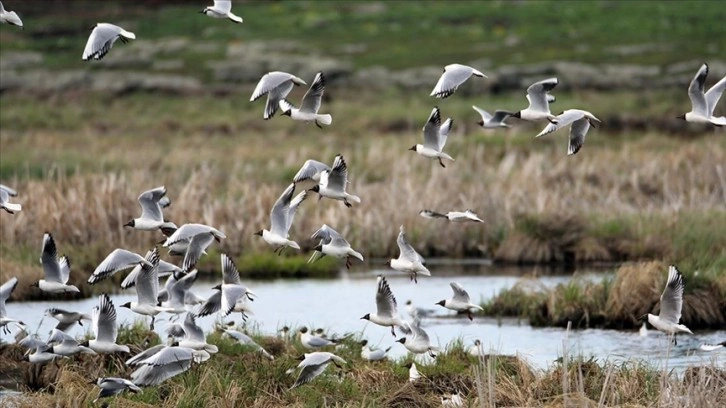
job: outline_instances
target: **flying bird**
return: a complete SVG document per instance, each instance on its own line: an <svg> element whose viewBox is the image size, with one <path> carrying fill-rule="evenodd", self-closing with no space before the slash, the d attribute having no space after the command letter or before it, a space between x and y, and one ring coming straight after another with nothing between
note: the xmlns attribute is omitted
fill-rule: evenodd
<svg viewBox="0 0 726 408"><path fill-rule="evenodd" d="M413 151L424 157L432 159L437 159L442 167L446 167L441 159L455 160L443 151L449 133L453 122L452 118L447 119L442 125L439 108L435 107L432 111L423 129L424 144L417 144L408 149Z"/></svg>
<svg viewBox="0 0 726 408"><path fill-rule="evenodd" d="M242 23L243 19L236 15L231 12L231 6L232 8L231 0L214 0L214 5L211 7L207 7L199 12L201 13L214 18L227 18L233 22L238 23Z"/></svg>
<svg viewBox="0 0 726 408"><path fill-rule="evenodd" d="M44 315L58 320L58 324L56 325L55 329L66 332L77 323L83 327L82 320L92 320L91 315L66 310L58 308L49 308L44 313Z"/></svg>
<svg viewBox="0 0 726 408"><path fill-rule="evenodd" d="M450 64L445 67L442 74L430 95L439 98L446 98L454 93L458 88L462 84L473 75L478 77L487 78L487 76L475 69L469 66L458 64Z"/></svg>
<svg viewBox="0 0 726 408"><path fill-rule="evenodd" d="M120 271L132 268L138 265L145 265L148 267L153 266L150 262L139 254L126 250L117 248L108 255L96 268L88 280L88 283L92 285L115 274Z"/></svg>
<svg viewBox="0 0 726 408"><path fill-rule="evenodd" d="M402 272L408 273L413 281L417 284L417 276L420 274L426 276L431 276L430 271L426 268L424 259L408 242L405 236L405 230L402 224L397 240L397 244L400 251L399 257L395 259L391 259L385 264L396 270Z"/></svg>
<svg viewBox="0 0 726 408"><path fill-rule="evenodd" d="M471 107L481 116L481 120L476 123L480 126L486 129L501 128L506 128L511 127L505 123L506 119L513 115L513 113L508 111L500 110L496 110L493 115L486 111L476 106Z"/></svg>
<svg viewBox="0 0 726 408"><path fill-rule="evenodd" d="M591 126L595 127L594 122L600 123L602 122L591 113L587 111L575 109L571 109L565 111L556 117L554 121L546 126L536 137L540 137L556 131L570 125L570 130L568 148L568 155L574 155L581 149L584 143L586 135Z"/></svg>
<svg viewBox="0 0 726 408"><path fill-rule="evenodd" d="M320 128L322 128L321 124L328 125L332 124L332 116L329 114L318 114L320 108L325 86L325 77L323 72L318 72L311 86L304 96L300 108L298 108L284 98L280 100L279 104L283 115L289 116L291 119L306 122L314 122Z"/></svg>
<svg viewBox="0 0 726 408"><path fill-rule="evenodd" d="M427 353L434 359L436 356L435 352L439 351L439 348L431 344L428 334L420 326L420 320L414 318L412 322L406 322L402 328L402 329L407 335L396 341L405 346L407 350L415 354L420 354Z"/></svg>
<svg viewBox="0 0 726 408"><path fill-rule="evenodd" d="M361 319L366 320L378 325L385 327L390 327L392 335L395 337L395 326L401 327L405 323L398 317L397 304L396 300L385 277L379 275L377 279L376 304L376 313L369 313L363 316Z"/></svg>
<svg viewBox="0 0 726 408"><path fill-rule="evenodd" d="M348 173L347 164L342 155L338 154L335 158L331 169L321 171L319 184L313 187L309 190L317 193L322 197L343 201L346 207L352 207L351 201L358 204L362 201L358 196L352 195L346 192L346 188L348 183Z"/></svg>
<svg viewBox="0 0 726 408"><path fill-rule="evenodd" d="M188 311L185 318L181 325L177 323L173 325L168 329L170 334L175 337L181 337L182 339L178 345L196 350L203 350L210 354L218 353L218 347L215 345L207 343L204 332L196 323L196 319L194 314Z"/></svg>
<svg viewBox="0 0 726 408"><path fill-rule="evenodd" d="M4 283L0 287L0 327L5 333L9 333L8 324L13 323L17 323L23 326L25 325L23 322L9 317L8 316L6 308L6 303L14 289L15 289L18 283L18 279L15 276Z"/></svg>
<svg viewBox="0 0 726 408"><path fill-rule="evenodd" d="M302 185L306 189L318 184L319 184L321 176L324 171L330 171L331 167L324 163L314 160L307 160L293 178L292 182L295 184L296 188Z"/></svg>
<svg viewBox="0 0 726 408"><path fill-rule="evenodd" d="M170 222L164 220L162 209L170 205L171 201L166 196L167 191L165 187L161 186L144 192L137 198L142 210L141 217L130 220L123 226L130 227L138 230L149 231L160 230L172 233L177 229L176 225Z"/></svg>
<svg viewBox="0 0 726 408"><path fill-rule="evenodd" d="M69 278L71 265L69 260L66 256L58 257L56 245L54 240L50 233L45 232L43 239L42 251L40 261L42 265L45 279L41 279L32 285L45 292L52 293L79 293L80 291L76 286L67 284Z"/></svg>
<svg viewBox="0 0 726 408"><path fill-rule="evenodd" d="M555 77L536 82L528 87L526 97L530 105L526 109L516 112L511 116L513 117L528 121L535 121L548 120L553 123L556 123L556 117L550 113L549 103L554 102L555 98L548 93L558 84L558 79Z"/></svg>
<svg viewBox="0 0 726 408"><path fill-rule="evenodd" d="M446 219L452 222L475 222L484 223L471 209L468 209L463 212L454 211L450 211L445 214L430 210L420 210L419 215L425 218L433 219L437 218L442 219Z"/></svg>
<svg viewBox="0 0 726 408"><path fill-rule="evenodd" d="M223 279L223 283L212 288L217 291L206 301L197 314L200 317L206 316L221 310L224 317L233 312L240 312L244 315L248 308L246 304L247 300L253 300L251 296L256 296L253 292L241 284L239 272L232 259L225 254L220 254Z"/></svg>
<svg viewBox="0 0 726 408"><path fill-rule="evenodd" d="M17 192L15 190L8 187L0 184L0 208L11 214L22 211L22 206L19 204L10 202L10 197L14 197L17 196Z"/></svg>
<svg viewBox="0 0 726 408"><path fill-rule="evenodd" d="M671 265L669 269L667 283L660 299L660 311L658 316L649 313L642 318L647 317L648 322L658 330L673 336L673 341L677 346L676 333L683 332L693 334L691 330L683 324L679 324L682 309L684 285L682 274L675 266Z"/></svg>
<svg viewBox="0 0 726 408"><path fill-rule="evenodd" d="M302 368L295 382L290 389L292 389L305 384L311 381L318 376L324 371L328 364L333 363L340 368L347 362L333 353L325 352L314 352L312 353L307 353L302 357L302 361L299 363L298 368Z"/></svg>
<svg viewBox="0 0 726 408"><path fill-rule="evenodd" d="M92 309L92 323L95 339L87 341L84 345L90 348L94 351L100 354L107 354L119 352L129 353L129 347L124 345L117 345L116 341L118 333L117 320L117 314L114 306L107 294L103 293L99 298L99 304Z"/></svg>
<svg viewBox="0 0 726 408"><path fill-rule="evenodd" d="M442 300L436 303L438 305L445 307L445 308L459 312L466 312L469 320L473 320L473 315L471 311L472 309L483 310L481 306L471 303L470 297L466 290L459 284L455 282L451 282L450 285L453 291L453 298Z"/></svg>
<svg viewBox="0 0 726 408"><path fill-rule="evenodd" d="M224 332L225 335L237 341L241 345L250 347L261 354L266 358L270 360L274 360L273 356L258 344L250 337L246 334L238 331L229 329L225 329Z"/></svg>
<svg viewBox="0 0 726 408"><path fill-rule="evenodd" d="M157 273L157 269L159 261L159 255L158 251L155 247L154 249L141 264L141 268L135 280L135 288L137 295L137 301L124 303L121 307L127 308L136 313L151 317L150 330L154 330L154 324L155 316L159 313L168 309L160 306L157 298L159 287L159 281Z"/></svg>
<svg viewBox="0 0 726 408"><path fill-rule="evenodd" d="M307 85L305 81L300 78L285 72L276 71L265 74L259 81L250 99L251 102L256 100L267 94L267 101L263 118L267 120L273 117L279 106L281 100L287 96L294 86Z"/></svg>
<svg viewBox="0 0 726 408"><path fill-rule="evenodd" d="M126 379L114 377L104 377L102 378L98 378L95 383L101 389L97 397L93 401L93 403L102 398L113 396L128 390L135 393L141 392L141 388L140 388L132 382Z"/></svg>
<svg viewBox="0 0 726 408"><path fill-rule="evenodd" d="M311 236L311 239L320 239L319 244L315 247L315 251L311 256L308 262L313 262L327 255L342 259L346 258L346 268L350 269L351 263L351 257L358 259L362 262L364 261L363 256L352 248L348 242L336 231L325 224Z"/></svg>
<svg viewBox="0 0 726 408"><path fill-rule="evenodd" d="M110 50L118 39L125 43L132 39L136 39L135 34L127 31L120 27L109 23L98 23L93 29L89 37L82 55L82 60L87 61L92 59L97 60L101 60Z"/></svg>
<svg viewBox="0 0 726 408"><path fill-rule="evenodd" d="M726 126L726 117L714 117L713 114L716 106L721 96L726 88L726 75L705 93L705 86L706 80L709 70L708 65L704 63L700 68L696 75L691 82L688 89L688 94L691 101L692 107L691 111L677 118L696 123L706 123L718 126Z"/></svg>
<svg viewBox="0 0 726 408"><path fill-rule="evenodd" d="M144 387L157 385L167 380L188 370L191 366L193 362L199 363L207 360L211 357L206 351L193 349L185 347L180 347L176 343L175 345L163 347L149 357L135 363L138 367L131 375L131 379L134 384Z"/></svg>
<svg viewBox="0 0 726 408"><path fill-rule="evenodd" d="M295 184L290 184L284 191L274 204L270 213L271 225L270 230L264 229L258 231L254 234L261 237L267 243L274 248L274 252L277 252L279 256L286 247L291 247L299 250L300 247L298 243L289 239L289 231L292 225L296 211L307 196L307 192L303 191L293 198L295 188Z"/></svg>

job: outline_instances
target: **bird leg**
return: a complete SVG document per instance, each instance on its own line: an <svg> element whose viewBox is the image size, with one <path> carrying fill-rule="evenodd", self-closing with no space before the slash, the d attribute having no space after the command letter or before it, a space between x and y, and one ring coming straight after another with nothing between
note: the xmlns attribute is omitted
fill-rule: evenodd
<svg viewBox="0 0 726 408"><path fill-rule="evenodd" d="M470 321L473 321L473 315L470 310L469 312L468 310L468 317Z"/></svg>
<svg viewBox="0 0 726 408"><path fill-rule="evenodd" d="M315 124L318 128L322 129L322 126L317 122L319 121L315 120Z"/></svg>
<svg viewBox="0 0 726 408"><path fill-rule="evenodd" d="M351 265L350 257L348 257L347 256L345 265L347 269L350 269Z"/></svg>
<svg viewBox="0 0 726 408"><path fill-rule="evenodd" d="M395 328L392 324L391 328L391 332L394 337L396 336L395 332Z"/></svg>
<svg viewBox="0 0 726 408"><path fill-rule="evenodd" d="M346 207L350 208L353 206L346 200L348 199L343 199L343 201L346 206Z"/></svg>
<svg viewBox="0 0 726 408"><path fill-rule="evenodd" d="M441 158L438 158L439 164L442 165L440 166L445 168L446 167L443 162Z"/></svg>
<svg viewBox="0 0 726 408"><path fill-rule="evenodd" d="M430 356L431 357L435 359L437 357L435 353L433 353L433 351L429 349L428 352Z"/></svg>
<svg viewBox="0 0 726 408"><path fill-rule="evenodd" d="M154 331L154 326L155 316L151 316L150 331Z"/></svg>

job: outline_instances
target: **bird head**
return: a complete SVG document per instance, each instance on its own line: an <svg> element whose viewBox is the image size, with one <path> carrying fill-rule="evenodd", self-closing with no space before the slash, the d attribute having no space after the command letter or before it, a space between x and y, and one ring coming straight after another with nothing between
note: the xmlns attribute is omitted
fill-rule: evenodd
<svg viewBox="0 0 726 408"><path fill-rule="evenodd" d="M360 318L363 320L370 320L370 313L367 314Z"/></svg>
<svg viewBox="0 0 726 408"><path fill-rule="evenodd" d="M263 236L263 230L260 230L256 232L255 231L254 235L261 236Z"/></svg>
<svg viewBox="0 0 726 408"><path fill-rule="evenodd" d="M402 344L405 344L406 340L406 337L404 337L395 341L398 342Z"/></svg>
<svg viewBox="0 0 726 408"><path fill-rule="evenodd" d="M90 341L88 340L86 340L78 345L85 347L89 347L89 343Z"/></svg>
<svg viewBox="0 0 726 408"><path fill-rule="evenodd" d="M478 125L483 127L484 126L484 122L485 121L481 120L477 122Z"/></svg>
<svg viewBox="0 0 726 408"><path fill-rule="evenodd" d="M442 300L438 302L437 301L436 305L444 306L445 304L445 300Z"/></svg>
<svg viewBox="0 0 726 408"><path fill-rule="evenodd" d="M305 356L304 354L296 358L296 360L301 361L305 360Z"/></svg>
<svg viewBox="0 0 726 408"><path fill-rule="evenodd" d="M368 343L368 341L364 339L364 341L363 339L360 343L361 346L366 346Z"/></svg>
<svg viewBox="0 0 726 408"><path fill-rule="evenodd" d="M33 283L29 286L31 287L34 287L39 288L39 281L37 281Z"/></svg>
<svg viewBox="0 0 726 408"><path fill-rule="evenodd" d="M282 115L287 116L291 116L291 109L289 109L287 110L282 112Z"/></svg>
<svg viewBox="0 0 726 408"><path fill-rule="evenodd" d="M127 302L119 306L125 308L129 308L130 310L131 302Z"/></svg>
<svg viewBox="0 0 726 408"><path fill-rule="evenodd" d="M210 8L208 7L205 8L198 13L205 14L205 16L208 12Z"/></svg>
<svg viewBox="0 0 726 408"><path fill-rule="evenodd" d="M315 248L314 246L314 250L321 252L322 252L322 244L318 244Z"/></svg>
<svg viewBox="0 0 726 408"><path fill-rule="evenodd" d="M640 316L638 320L642 322L646 321L648 317L648 314L643 314L645 315Z"/></svg>
<svg viewBox="0 0 726 408"><path fill-rule="evenodd" d="M316 185L314 186L307 191L312 191L318 193L319 193L320 187L319 185Z"/></svg>
<svg viewBox="0 0 726 408"><path fill-rule="evenodd" d="M221 290L221 288L222 284L219 284L213 287L211 288L214 290Z"/></svg>
<svg viewBox="0 0 726 408"><path fill-rule="evenodd" d="M386 266L391 267L391 260L387 260L385 264Z"/></svg>
<svg viewBox="0 0 726 408"><path fill-rule="evenodd" d="M520 118L521 120L521 111L520 111L513 113L511 116L515 118Z"/></svg>
<svg viewBox="0 0 726 408"><path fill-rule="evenodd" d="M416 145L413 146L407 150L413 151L416 151Z"/></svg>
<svg viewBox="0 0 726 408"><path fill-rule="evenodd" d="M677 119L686 120L685 114L681 115L676 117Z"/></svg>
<svg viewBox="0 0 726 408"><path fill-rule="evenodd" d="M308 332L308 328L304 326L302 327L297 331L302 334L303 334Z"/></svg>
<svg viewBox="0 0 726 408"><path fill-rule="evenodd" d="M135 220L131 219L133 220L131 220L125 224L124 223L124 227L129 227L133 228L135 225Z"/></svg>

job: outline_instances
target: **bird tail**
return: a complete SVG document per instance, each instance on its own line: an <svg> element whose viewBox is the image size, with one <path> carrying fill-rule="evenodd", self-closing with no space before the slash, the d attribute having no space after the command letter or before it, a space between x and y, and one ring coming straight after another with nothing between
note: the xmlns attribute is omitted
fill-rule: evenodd
<svg viewBox="0 0 726 408"><path fill-rule="evenodd" d="M694 333L687 327L684 325L680 324L675 327L680 331L692 334Z"/></svg>
<svg viewBox="0 0 726 408"><path fill-rule="evenodd" d="M287 245L295 249L299 250L301 249L299 245L299 244L294 241L289 240Z"/></svg>
<svg viewBox="0 0 726 408"><path fill-rule="evenodd" d="M122 30L119 34L124 37L128 38L129 39L136 39L136 37L134 33L124 30Z"/></svg>
<svg viewBox="0 0 726 408"><path fill-rule="evenodd" d="M358 252L352 249L350 251L350 256L352 256L358 259L362 262L364 262L364 258L361 253Z"/></svg>
<svg viewBox="0 0 726 408"><path fill-rule="evenodd" d="M329 114L321 114L317 115L315 120L319 123L322 124L327 125L331 125L332 123L332 116Z"/></svg>
<svg viewBox="0 0 726 408"><path fill-rule="evenodd" d="M12 213L19 212L22 210L22 206L21 205L16 203L12 203L6 202L3 206L8 212Z"/></svg>
<svg viewBox="0 0 726 408"><path fill-rule="evenodd" d="M214 354L218 352L218 348L216 345L210 344L206 344L203 349L208 353Z"/></svg>
<svg viewBox="0 0 726 408"><path fill-rule="evenodd" d="M446 153L442 152L441 151L440 156L443 158L453 161L455 161L451 156Z"/></svg>
<svg viewBox="0 0 726 408"><path fill-rule="evenodd" d="M237 23L243 23L243 18L233 14L231 13L232 12L228 13L228 18L234 22Z"/></svg>
<svg viewBox="0 0 726 408"><path fill-rule="evenodd" d="M346 198L349 200L353 201L358 204L362 203L361 202L361 199L357 196L349 194L347 194Z"/></svg>

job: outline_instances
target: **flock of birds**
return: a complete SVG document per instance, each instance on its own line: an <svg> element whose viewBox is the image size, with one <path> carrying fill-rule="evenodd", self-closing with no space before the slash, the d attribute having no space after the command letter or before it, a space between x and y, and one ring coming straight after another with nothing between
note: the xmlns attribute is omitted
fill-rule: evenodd
<svg viewBox="0 0 726 408"><path fill-rule="evenodd" d="M142 213L124 226L141 231L160 231L166 237L162 245L170 255L183 257L180 265L161 260L158 247L152 248L144 256L124 249L115 249L102 261L88 279L88 284L94 284L121 271L131 270L121 284L122 289L135 288L138 300L121 305L140 315L151 317L150 329L154 330L154 317L163 312L184 319L168 328L169 343L151 347L126 361L127 366L136 367L129 379L109 377L98 378L99 398L158 384L189 369L195 363L206 361L217 351L217 347L208 343L196 319L217 313L224 317L236 311L245 319L249 304L257 295L241 283L239 273L232 259L225 254L221 255L222 281L208 299L200 298L190 290L198 276L195 266L209 246L226 238L225 234L212 226L190 223L178 227L163 217L163 210L172 203L164 186L143 192L138 198ZM51 307L45 314L59 321L46 342L28 333L24 323L7 315L5 304L19 280L13 277L0 287L0 328L7 333L11 324L20 328L16 341L28 349L26 355L31 363L41 364L80 353L98 354L129 353L129 346L116 344L118 332L116 310L108 295L102 294L90 315ZM347 192L349 167L340 153L330 165L314 160L307 160L274 204L270 213L270 228L255 232L280 255L286 248L301 249L289 234L296 211L310 194L342 202L347 208L362 202L359 197ZM479 125L485 128L508 127L506 120L512 117L527 121L548 122L537 138L570 126L568 155L574 155L582 148L588 129L601 121L588 111L574 108L553 116L549 105L556 100L550 92L558 85L558 78L549 78L534 83L526 89L529 106L515 113L499 110L493 114L474 106L481 117ZM303 79L288 73L276 71L263 75L249 101L267 96L263 117L270 120L279 109L293 120L315 123L319 127L332 124L332 115L319 113L326 81L324 73L318 72L298 108L285 98L295 86L307 85ZM360 318L389 329L395 338L397 328L403 335L398 341L411 353L435 356L438 349L421 326L421 313L411 308L412 320L400 319L395 297L385 277L378 275L375 297L376 311ZM304 384L321 374L329 364L345 365L346 361L331 352L318 350L336 345L336 341L302 327L297 333L300 343L311 352L305 354L298 366L300 371L291 389ZM684 285L682 274L672 265L661 300L660 314L643 316L655 328L671 335L681 332L693 334L680 320ZM72 264L66 256L59 256L55 241L49 232L43 236L41 259L44 277L32 285L49 294L79 292L78 288L68 283ZM726 76L705 93L704 87L709 67L704 63L688 88L693 110L680 117L690 122L726 125L726 118L713 116L714 109L726 85ZM423 128L423 142L409 149L444 166L444 160L454 160L444 149L453 121L450 117L442 123L440 110L435 106ZM310 237L319 242L308 262L313 262L325 255L343 259L350 268L353 259L364 261L363 255L351 247L344 237L330 226L324 225ZM93 28L82 55L84 61L102 59L119 39L125 42L136 38L135 34L113 24L99 23ZM391 269L408 274L415 283L419 276L431 276L424 259L408 241L402 225L397 239L400 255L386 263ZM439 98L448 98L471 76L487 78L482 72L466 65L452 64L446 66L430 95ZM472 302L466 290L456 282L451 282L453 296L436 304L473 318L473 312L482 308ZM454 222L483 222L472 210L445 212L421 210L421 217L445 219ZM231 1L215 0L214 5L201 11L205 15L240 23L244 20L231 12ZM0 184L0 207L11 214L21 211L22 205L9 201L18 194L14 189ZM65 332L86 320L92 321L93 339L80 342ZM244 333L224 327L224 334L257 350L267 358L275 358ZM361 356L370 361L384 359L389 349L373 349L363 340ZM23 23L15 12L5 10L0 2L0 21L23 27ZM410 365L410 380L415 381L420 377L415 364ZM475 355L483 355L478 339L469 351ZM447 401L460 407L461 397L453 394ZM704 350L726 346L725 342L718 345L703 345ZM286 326L282 332L287 339L289 330ZM161 278L167 279L160 289Z"/></svg>

